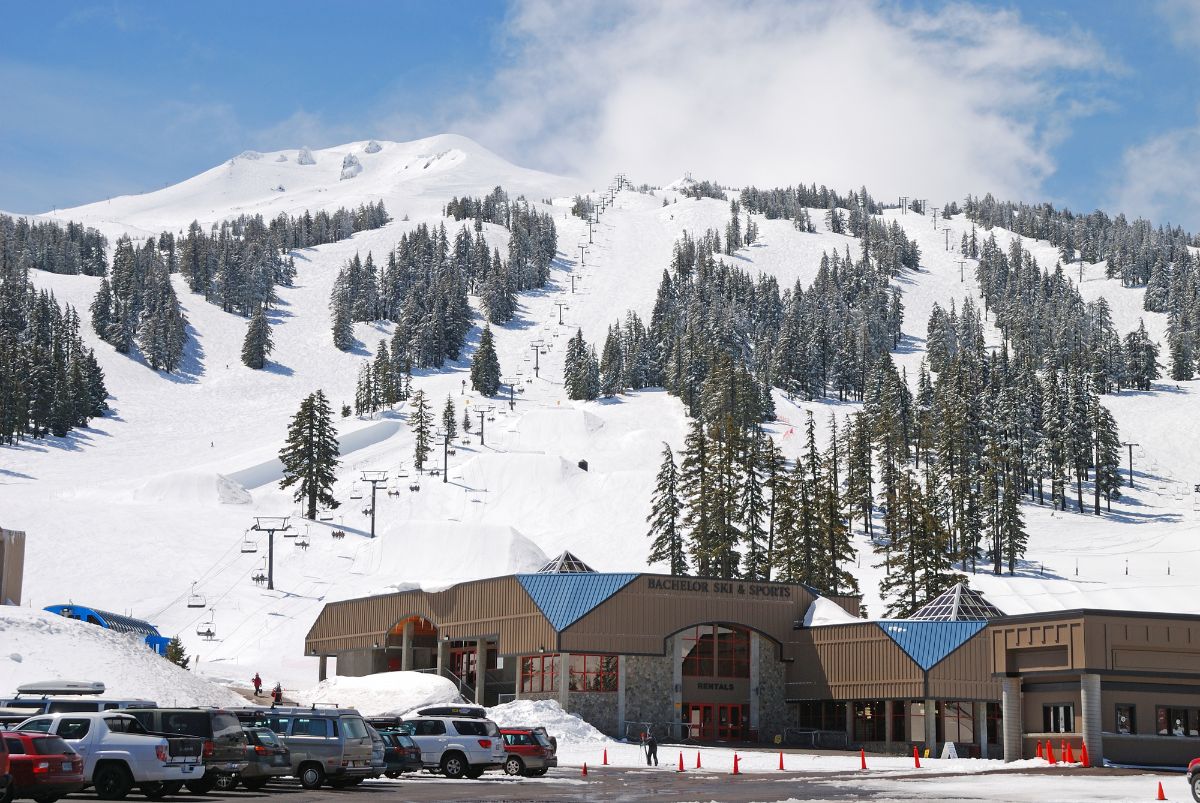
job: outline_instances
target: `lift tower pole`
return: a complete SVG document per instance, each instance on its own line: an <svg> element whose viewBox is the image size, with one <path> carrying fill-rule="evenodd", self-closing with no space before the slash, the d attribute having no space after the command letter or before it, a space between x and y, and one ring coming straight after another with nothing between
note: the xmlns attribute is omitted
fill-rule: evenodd
<svg viewBox="0 0 1200 803"><path fill-rule="evenodd" d="M369 482L372 488L371 507L371 518L370 537L375 538L376 500L376 495L377 485L386 482L388 477L386 471L371 470L365 470L361 472L361 477L364 482Z"/></svg>
<svg viewBox="0 0 1200 803"><path fill-rule="evenodd" d="M285 531L289 529L289 517L255 517L254 530L268 533L268 565L267 586L268 590L274 590L273 575L274 538L276 531Z"/></svg>

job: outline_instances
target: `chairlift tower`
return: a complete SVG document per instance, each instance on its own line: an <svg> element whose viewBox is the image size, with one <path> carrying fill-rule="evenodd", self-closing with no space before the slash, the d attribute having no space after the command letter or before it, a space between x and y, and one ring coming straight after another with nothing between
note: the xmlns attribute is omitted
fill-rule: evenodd
<svg viewBox="0 0 1200 803"><path fill-rule="evenodd" d="M362 481L370 483L372 488L371 503L371 516L370 537L375 538L376 500L376 493L378 485L387 482L388 476L387 471L377 470L362 470L361 475Z"/></svg>
<svg viewBox="0 0 1200 803"><path fill-rule="evenodd" d="M520 380L514 377L501 378L501 383L509 386L510 395L509 402L510 411L515 409L515 386Z"/></svg>
<svg viewBox="0 0 1200 803"><path fill-rule="evenodd" d="M553 303L555 303L558 309L558 323L561 327L564 324L562 317L562 312L564 308L569 308L566 302L558 301Z"/></svg>
<svg viewBox="0 0 1200 803"><path fill-rule="evenodd" d="M544 347L544 341L539 339L540 340L531 341L530 346L534 354L535 370L535 377L539 377L540 364L539 359L540 350Z"/></svg>
<svg viewBox="0 0 1200 803"><path fill-rule="evenodd" d="M442 481L444 484L448 482L448 465L449 437L448 432L440 427L435 429L435 437L440 437L443 442L443 456Z"/></svg>
<svg viewBox="0 0 1200 803"><path fill-rule="evenodd" d="M585 266L585 253L588 245L582 243L579 245L580 255L581 253L579 265L580 269L583 269Z"/></svg>
<svg viewBox="0 0 1200 803"><path fill-rule="evenodd" d="M255 517L255 524L251 529L268 533L268 561L267 584L268 590L274 590L273 577L274 549L274 537L276 532L284 532L290 528L289 517L283 517Z"/></svg>
<svg viewBox="0 0 1200 803"><path fill-rule="evenodd" d="M959 260L958 263L960 266L960 283L964 282L965 260Z"/></svg>
<svg viewBox="0 0 1200 803"><path fill-rule="evenodd" d="M1140 446L1140 443L1134 442L1124 442L1121 444L1128 448L1128 453L1129 487L1134 487L1134 478L1132 465L1133 457L1133 446Z"/></svg>
<svg viewBox="0 0 1200 803"><path fill-rule="evenodd" d="M485 416L493 412L495 408L490 405L486 407L477 407L475 412L479 415L480 420L479 433L479 442L482 447L484 444L484 426Z"/></svg>

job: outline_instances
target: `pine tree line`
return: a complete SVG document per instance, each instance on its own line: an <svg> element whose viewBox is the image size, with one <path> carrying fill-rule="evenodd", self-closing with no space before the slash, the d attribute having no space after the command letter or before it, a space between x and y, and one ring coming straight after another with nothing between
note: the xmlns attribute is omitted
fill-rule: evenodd
<svg viewBox="0 0 1200 803"><path fill-rule="evenodd" d="M28 280L31 261L11 258L12 253L0 247L0 444L16 444L24 437L36 439L51 435L62 438L73 428L86 426L90 419L103 415L107 408L107 392L102 371L91 349L86 348L81 341L79 316L71 306L61 307L50 292L36 290Z"/></svg>
<svg viewBox="0 0 1200 803"><path fill-rule="evenodd" d="M507 264L504 268L508 275L508 287L510 293L543 287L549 277L549 269L557 250L557 231L551 214L539 212L522 197L512 202L502 187L497 187L484 199L454 198L444 207L444 214L457 220L474 219L476 232L482 232L483 222L491 223L508 229L510 233ZM489 307L489 316L495 324L511 318L512 310L507 311L507 316L497 321ZM486 296L481 283L476 290ZM493 259L493 267L498 267L499 259ZM485 276L481 275L477 278L482 282Z"/></svg>
<svg viewBox="0 0 1200 803"><path fill-rule="evenodd" d="M107 239L99 232L75 222L68 222L64 225L52 222L31 221L0 214L0 265L13 265L25 272L35 269L53 273L67 274L104 275L106 268Z"/></svg>
<svg viewBox="0 0 1200 803"><path fill-rule="evenodd" d="M718 184L708 180L703 180L699 181L688 181L679 193L684 196L699 200L706 197L724 201L729 199L725 189Z"/></svg>

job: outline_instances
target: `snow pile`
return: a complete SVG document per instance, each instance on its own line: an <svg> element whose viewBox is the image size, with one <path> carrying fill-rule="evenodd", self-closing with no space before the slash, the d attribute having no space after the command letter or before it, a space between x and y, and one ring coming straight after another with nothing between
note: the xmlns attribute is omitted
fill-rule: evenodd
<svg viewBox="0 0 1200 803"><path fill-rule="evenodd" d="M343 180L352 178L358 175L362 170L361 164L355 155L348 153L343 157L342 169L340 177Z"/></svg>
<svg viewBox="0 0 1200 803"><path fill-rule="evenodd" d="M382 150L382 146L375 140L370 140L364 149L364 152L370 154L377 153Z"/></svg>
<svg viewBox="0 0 1200 803"><path fill-rule="evenodd" d="M456 686L450 680L430 673L395 671L357 677L336 676L321 682L316 687L295 693L294 697L302 705L334 704L344 708L353 707L366 716L401 715L430 705L455 704L463 702Z"/></svg>
<svg viewBox="0 0 1200 803"><path fill-rule="evenodd" d="M255 161L261 160L263 157L263 153L253 150L245 150L235 158L240 159Z"/></svg>
<svg viewBox="0 0 1200 803"><path fill-rule="evenodd" d="M107 697L148 699L167 706L221 706L244 705L246 701L237 694L178 667L150 650L141 638L116 632L39 610L0 606L0 693L14 692L22 684L66 678L104 682Z"/></svg>
<svg viewBox="0 0 1200 803"><path fill-rule="evenodd" d="M276 158L275 162L287 162L288 158L286 155L281 153Z"/></svg>
<svg viewBox="0 0 1200 803"><path fill-rule="evenodd" d="M315 165L316 161L310 149L306 147L302 147L297 154L297 164L304 165Z"/></svg>
<svg viewBox="0 0 1200 803"><path fill-rule="evenodd" d="M225 504L248 504L252 502L251 496L238 482L218 473L198 471L179 471L161 475L147 481L133 491L133 496L137 501L153 503L183 503L203 505L219 502Z"/></svg>
<svg viewBox="0 0 1200 803"><path fill-rule="evenodd" d="M579 717L564 711L555 700L516 700L487 709L490 718L500 727L534 726L544 726L548 733L557 739L560 746L609 741L607 736Z"/></svg>
<svg viewBox="0 0 1200 803"><path fill-rule="evenodd" d="M828 625L860 622L864 620L855 617L831 600L819 596L807 610L802 624L806 627L814 627Z"/></svg>

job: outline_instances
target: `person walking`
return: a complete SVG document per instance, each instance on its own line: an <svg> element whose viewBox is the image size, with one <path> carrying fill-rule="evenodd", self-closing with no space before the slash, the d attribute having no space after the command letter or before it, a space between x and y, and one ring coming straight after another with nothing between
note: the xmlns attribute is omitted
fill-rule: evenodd
<svg viewBox="0 0 1200 803"><path fill-rule="evenodd" d="M653 766L658 766L657 749L657 742L654 736L649 733L643 733L643 739L642 743L646 756L647 766L651 766L653 761Z"/></svg>
<svg viewBox="0 0 1200 803"><path fill-rule="evenodd" d="M260 675L256 672L252 680L254 690L254 694L256 697L261 696L262 685L262 681Z"/></svg>
<svg viewBox="0 0 1200 803"><path fill-rule="evenodd" d="M281 704L283 699L281 683L277 682L273 689L272 694L273 704L277 705Z"/></svg>

